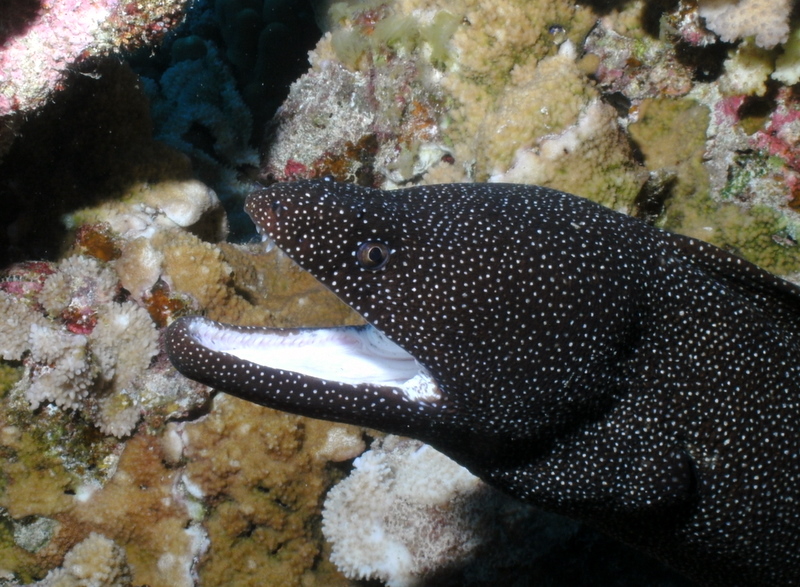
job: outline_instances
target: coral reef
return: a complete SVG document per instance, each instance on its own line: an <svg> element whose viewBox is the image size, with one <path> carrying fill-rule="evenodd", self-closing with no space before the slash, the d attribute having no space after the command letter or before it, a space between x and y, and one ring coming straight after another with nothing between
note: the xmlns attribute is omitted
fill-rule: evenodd
<svg viewBox="0 0 800 587"><path fill-rule="evenodd" d="M87 538L72 548L65 557L62 567L48 574L46 578L35 585L43 587L78 587L89 584L93 587L125 587L131 584L130 570L127 564L125 552L111 540L97 533L91 533Z"/></svg>
<svg viewBox="0 0 800 587"><path fill-rule="evenodd" d="M578 61L576 46L592 26L590 11L563 1L537 5L509 0L496 15L485 15L474 1L462 0L442 5L421 1L335 5L331 10L332 29L312 53L312 70L296 83L276 118L277 131L268 140L268 152L261 175L279 179L327 175L368 185L392 186L414 182L463 181L471 179L541 183L586 195L626 210L644 181L612 108L599 104L599 96ZM367 143L371 139L371 148L353 148Z"/></svg>
<svg viewBox="0 0 800 587"><path fill-rule="evenodd" d="M488 586L508 583L522 585L685 585L681 579L652 563L642 562L626 548L585 531L576 523L522 504L489 487L442 454L417 441L390 436L373 442L371 449L355 460L352 473L328 492L323 512L323 533L332 546L330 558L346 576L355 579L378 579L390 587L410 587L419 585L456 586ZM579 559L582 563L575 569L565 568L562 561Z"/></svg>
<svg viewBox="0 0 800 587"><path fill-rule="evenodd" d="M204 523L210 542L210 550L198 565L199 582L204 585L330 585L345 584L328 561L319 561L319 513L324 492L338 476L336 470L326 467L326 459L321 456L331 451L338 453L338 458L352 458L364 449L358 428L309 420L252 405L229 396L216 397L214 411L203 421L185 425L183 433L187 463L184 473L196 496L211 508ZM331 445L331 436L337 437L335 450Z"/></svg>
<svg viewBox="0 0 800 587"><path fill-rule="evenodd" d="M0 568L24 583L40 579L61 563L64 554L93 530L114 541L125 552L134 585L195 585L199 573L207 585L226 584L232 559L219 553L241 543L240 512L250 512L254 524L270 523L284 528L280 533L259 531L245 544L254 553L276 551L249 573L254 584L263 584L262 576L280 576L290 584L348 584L330 564L316 561L320 549L319 512L322 494L339 474L327 462L352 458L364 449L360 430L278 414L243 402L217 409L201 423L175 424L172 420L202 413L211 391L178 376L158 350L158 331L178 313L207 306L209 315L241 322L283 325L355 323L353 312L274 249L265 255L262 245L209 244L196 234L216 240L226 235L217 197L204 184L192 180L133 186L125 199L74 212L68 218L76 237L63 261L26 263L10 267L0 285L2 354L9 383L4 383L0 417L7 423L0 438L1 471L0 514L9 533L0 532ZM231 483L230 466L242 471L276 470L270 479L239 474L240 488ZM45 582L70 580L70 557ZM247 430L259 430L265 451L251 451ZM228 456L243 448L252 456L236 466ZM263 488L272 487L277 500L264 511ZM284 510L293 498L298 510ZM125 437L123 443L105 434ZM229 448L212 457L221 445Z"/></svg>
<svg viewBox="0 0 800 587"><path fill-rule="evenodd" d="M226 584L353 585L334 569L331 558L350 575L381 578L393 584L488 585L512 580L554 584L680 584L680 580L574 525L510 503L459 471L449 475L440 455L409 441L387 439L358 461L353 475L330 494L324 526L333 546L323 541L320 514L324 493L348 468L329 461L347 461L363 451L362 430L296 418L219 395L211 407L211 390L178 378L158 349L159 330L180 314L194 311L229 322L289 326L358 323L359 318L274 249L226 243L229 219L236 239L248 234L239 203L248 189L246 173L258 164L262 181L326 175L380 187L448 181L522 181L565 189L727 248L783 275L800 271L798 244L798 97L790 87L800 76L800 33L786 0L710 0L604 6L561 0L498 0L489 13L479 0L371 0L366 2L314 3L327 32L310 55L310 70L296 81L257 151L254 147L314 34L309 7L278 0L198 0L185 30L156 51L156 62L132 56L133 67L95 56L157 40L181 18L182 3L172 1L55 0L25 11L29 3L12 0L9 23L0 35L0 106L0 183L6 214L0 233L4 259L52 259L8 266L0 283L0 577L20 583L71 584L117 576L117 584L160 585ZM359 558L372 535L355 521L378 530L407 566L398 569L369 541L372 558Z"/></svg>
<svg viewBox="0 0 800 587"><path fill-rule="evenodd" d="M786 43L789 33L789 20L793 3L789 0L699 0L699 14L705 21L707 27L719 35L722 40L730 42L753 36L757 45L766 48L771 48L780 43Z"/></svg>
<svg viewBox="0 0 800 587"><path fill-rule="evenodd" d="M278 112L278 134L271 143L268 167L261 173L277 178L333 175L340 179L371 185L385 178L399 184L419 175L442 158L447 152L435 122L441 111L439 99L428 91L419 79L420 73L413 58L398 58L386 67L385 75L376 76L368 70L352 71L345 66L319 57L313 70L293 85L290 96ZM333 50L330 44L322 50Z"/></svg>
<svg viewBox="0 0 800 587"><path fill-rule="evenodd" d="M426 575L431 575L447 566L462 563L482 542L492 539L487 527L490 514L486 502L474 494L489 490L466 470L428 446L416 441L387 436L382 443L376 441L370 451L355 460L353 473L330 491L326 500L323 521L323 532L332 545L331 560L349 577L359 579L381 579L390 587L400 587L421 583ZM432 477L441 480L434 484L428 483Z"/></svg>
<svg viewBox="0 0 800 587"><path fill-rule="evenodd" d="M0 39L0 117L19 112L26 112L41 106L64 79L69 66L76 61L123 47L127 48L154 40L165 33L167 29L180 21L182 10L183 0L168 2L161 0L125 5L116 0L56 0L43 4L35 15L25 15L22 2L11 3L10 12L5 18L16 22L16 26L25 32L21 35L11 34Z"/></svg>
<svg viewBox="0 0 800 587"><path fill-rule="evenodd" d="M262 175L274 179L328 175L383 187L418 182L481 180L537 183L583 195L619 210L642 214L666 227L706 239L784 275L796 271L794 194L797 188L792 156L794 98L774 85L783 76L792 80L794 45L789 41L782 55L766 48L788 41L789 5L778 1L768 14L745 2L736 13L731 2L680 5L649 22L641 3L604 16L593 28L588 9L557 1L536 7L508 0L497 18L476 17L474 4L464 0L450 2L444 7L420 0L402 2L338 5L330 11L331 30L312 53L312 69L296 83L276 119L276 129L269 139ZM678 109L701 113L692 105L700 103L715 116L692 116L689 127L654 125L652 116L645 122L644 113L669 98L677 100ZM681 137L691 130L691 151L675 146L681 161L654 155L659 143L680 145ZM740 115L731 105L772 109L760 128L750 129L759 119ZM759 30L725 35L721 31L745 21ZM726 48L705 24L728 40L755 37ZM754 180L749 196L741 193L741 185ZM657 198L651 192L659 177L663 179ZM395 110L397 89L404 111ZM630 137L636 139L638 151L630 148Z"/></svg>
<svg viewBox="0 0 800 587"><path fill-rule="evenodd" d="M609 207L627 212L645 180L645 175L633 160L627 137L618 124L616 111L612 106L602 103L598 94L584 82L585 75L576 67L572 43L564 42L558 55L546 58L538 63L529 80L515 83L498 101L494 111L485 118L481 136L489 138L478 142L478 167L488 168L488 164L481 165L482 158L492 162L490 181L538 184L589 197ZM516 123L519 118L527 118L528 124L522 127ZM565 100L564 89L569 97ZM530 109L519 105L530 105Z"/></svg>
<svg viewBox="0 0 800 587"><path fill-rule="evenodd" d="M800 26L796 26L791 33L791 35L784 47L784 52L776 59L775 70L771 75L772 78L788 86L796 85L800 80Z"/></svg>
<svg viewBox="0 0 800 587"><path fill-rule="evenodd" d="M44 402L52 402L63 408L86 411L104 432L120 437L128 435L133 429L143 408L135 390L138 386L137 377L148 367L158 348L158 333L147 311L132 301L115 302L118 292L116 275L93 258L85 256L73 256L54 266L46 277L32 307L8 294L0 293L0 303L5 311L0 330L0 350L5 360L21 360L25 351L25 374L15 390L24 394L34 410Z"/></svg>

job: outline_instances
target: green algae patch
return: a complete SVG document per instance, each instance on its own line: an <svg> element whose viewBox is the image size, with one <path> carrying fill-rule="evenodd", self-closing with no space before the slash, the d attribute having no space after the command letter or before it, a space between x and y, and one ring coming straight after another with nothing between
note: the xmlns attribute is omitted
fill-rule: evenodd
<svg viewBox="0 0 800 587"><path fill-rule="evenodd" d="M0 361L0 398L4 398L22 377L24 371L21 365L17 362L11 363L3 361Z"/></svg>

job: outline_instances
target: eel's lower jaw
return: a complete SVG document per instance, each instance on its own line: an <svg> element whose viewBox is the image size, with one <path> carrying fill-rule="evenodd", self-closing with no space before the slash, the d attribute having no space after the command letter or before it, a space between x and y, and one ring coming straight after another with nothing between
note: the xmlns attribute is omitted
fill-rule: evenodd
<svg viewBox="0 0 800 587"><path fill-rule="evenodd" d="M281 329L231 326L200 317L184 317L171 324L164 341L171 361L178 371L191 378L235 394L236 390L217 385L214 370L219 369L227 373L252 366L254 372L288 372L302 376L322 387L331 382L357 387L364 386L386 388L388 392L404 402L434 406L442 400L440 389L428 371L413 357L371 325L314 329Z"/></svg>

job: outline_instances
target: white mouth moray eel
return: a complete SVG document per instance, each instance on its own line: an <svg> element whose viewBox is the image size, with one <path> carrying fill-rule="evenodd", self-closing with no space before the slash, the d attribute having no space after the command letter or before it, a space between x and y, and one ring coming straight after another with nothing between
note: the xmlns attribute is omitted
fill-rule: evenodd
<svg viewBox="0 0 800 587"><path fill-rule="evenodd" d="M664 561L701 584L725 586L800 586L800 289L712 245L662 231L578 197L535 186L500 184L450 184L384 191L324 180L275 184L251 194L245 207L261 232L365 318L370 326L312 330L243 328L191 316L176 321L167 332L166 347L175 368L188 377L256 403L307 416L362 425L424 440L491 484L520 499L586 522Z"/></svg>

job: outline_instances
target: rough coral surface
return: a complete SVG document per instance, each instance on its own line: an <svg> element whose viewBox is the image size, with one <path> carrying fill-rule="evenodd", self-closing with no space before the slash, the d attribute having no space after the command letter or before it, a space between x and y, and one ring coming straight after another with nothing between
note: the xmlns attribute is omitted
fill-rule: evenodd
<svg viewBox="0 0 800 587"><path fill-rule="evenodd" d="M789 0L699 0L699 13L705 20L708 27L719 35L725 41L735 41L752 35L760 47L771 48L780 43L786 43L789 33L789 19L793 3Z"/></svg>
<svg viewBox="0 0 800 587"><path fill-rule="evenodd" d="M57 263L28 263L10 267L0 285L0 303L5 311L0 326L0 346L10 374L0 406L0 417L6 424L0 433L0 461L4 483L0 487L0 516L15 533L5 535L0 524L0 565L22 581L35 581L60 564L65 552L93 531L108 537L124 550L134 583L168 587L196 585L200 573L205 585L228 584L230 565L242 562L224 554L236 543L266 566L251 571L253 584L263 584L262 576L279 577L291 584L348 585L329 563L320 563L319 507L322 493L337 475L326 463L354 457L364 449L360 430L273 413L240 401L234 409L219 408L204 423L176 424L169 420L198 415L211 390L179 377L159 352L157 331L181 312L208 305L210 315L235 321L281 325L353 323L353 313L275 249L266 254L263 245L239 246L206 242L178 225L219 239L219 226L214 221L217 202L202 184L171 182L165 185L135 186L124 203L112 202L73 214L78 234L69 256ZM251 541L240 541L241 515L259 525L264 515L276 528L264 526ZM261 500L263 486L273 483L275 501ZM275 471L269 480L257 476L269 466ZM136 297L119 284L138 284ZM32 540L38 526L51 529ZM206 483L219 484L219 492L207 491ZM68 577L66 565L52 576ZM241 465L226 458L238 451ZM250 431L258 430L257 451ZM201 226L210 214L210 228ZM126 438L121 443L106 433ZM228 475L231 467L242 474Z"/></svg>
<svg viewBox="0 0 800 587"><path fill-rule="evenodd" d="M80 587L84 586L99 587L125 587L131 584L131 577L124 550L111 540L99 534L93 532L83 541L72 548L65 557L62 567L51 573L41 582L37 584L43 587Z"/></svg>
<svg viewBox="0 0 800 587"><path fill-rule="evenodd" d="M389 437L356 460L354 472L331 491L326 499L323 529L327 538L333 545L331 560L349 577L359 579L381 579L390 587L400 587L418 584L424 577L449 565L457 565L472 553L489 534L486 530L488 510L475 494L489 490L466 470L431 448L416 441ZM434 476L441 481L433 484L427 481Z"/></svg>
<svg viewBox="0 0 800 587"><path fill-rule="evenodd" d="M42 3L36 14L30 17L20 9L21 3L11 3L10 12L16 8L20 11L3 16L11 21L24 22L24 34L0 37L0 117L19 112L29 111L42 105L65 77L68 68L77 61L94 54L101 54L122 45L129 45L160 34L177 21L184 0L167 1L163 0L126 4L117 0L49 0Z"/></svg>
<svg viewBox="0 0 800 587"><path fill-rule="evenodd" d="M36 301L51 319L45 318L40 311L2 293L8 312L0 331L0 341L4 357L18 359L23 358L20 350L29 352L25 359L26 375L18 386L35 410L44 402L52 402L63 408L86 411L93 415L102 430L120 437L129 434L138 420L141 408L133 387L137 378L148 366L158 350L158 333L147 311L132 301L115 302L118 281L115 273L90 256L76 256L65 259L46 278ZM123 408L108 409L115 395L128 397Z"/></svg>
<svg viewBox="0 0 800 587"><path fill-rule="evenodd" d="M487 14L474 2L463 0L442 4L420 0L393 3L340 5L331 9L332 30L312 53L312 70L297 82L277 117L262 175L284 178L330 175L368 185L391 186L417 182L485 180L537 183L573 191L626 210L642 184L641 168L635 163L613 109L598 105L599 95L578 63L576 46L592 25L589 11L566 2L535 4L509 0Z"/></svg>
<svg viewBox="0 0 800 587"><path fill-rule="evenodd" d="M328 429L337 428L347 437L360 437L358 429L310 420L252 405L229 396L218 396L213 412L203 421L186 425L184 432L187 458L186 477L197 495L210 509L205 525L210 543L210 551L200 562L198 572L201 585L241 585L330 586L347 584L328 562L319 558L319 515L324 492L338 475L326 466L318 451L328 443Z"/></svg>

